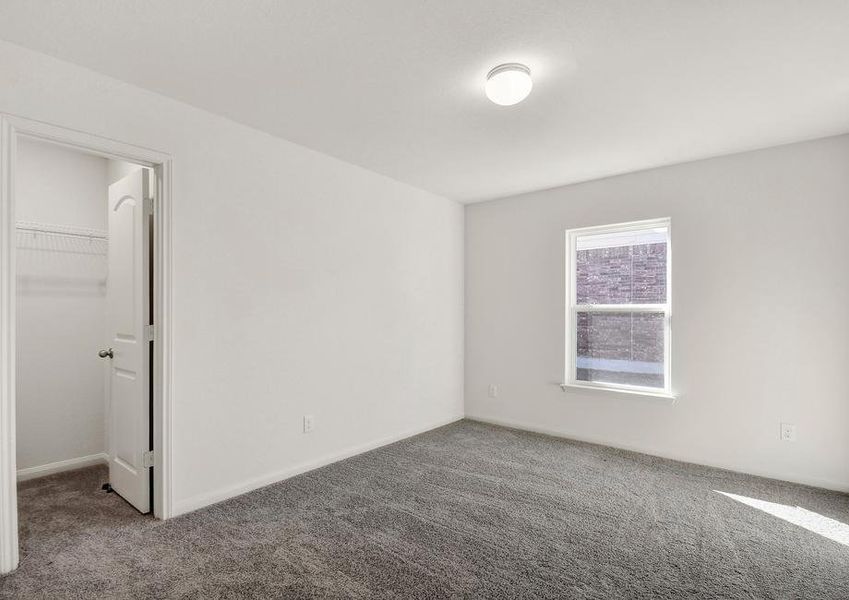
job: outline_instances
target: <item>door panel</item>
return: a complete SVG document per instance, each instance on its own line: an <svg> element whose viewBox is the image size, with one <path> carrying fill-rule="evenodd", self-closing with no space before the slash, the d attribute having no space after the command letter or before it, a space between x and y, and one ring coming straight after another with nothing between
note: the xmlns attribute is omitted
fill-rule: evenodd
<svg viewBox="0 0 849 600"><path fill-rule="evenodd" d="M149 220L145 212L145 198L149 198L149 187L146 169L140 169L109 187L109 238L107 292L107 312L109 343L113 354L110 360L109 411L109 476L112 489L144 514L150 511L150 485L149 468L144 467L144 455L149 446L149 358L146 332L149 310Z"/></svg>

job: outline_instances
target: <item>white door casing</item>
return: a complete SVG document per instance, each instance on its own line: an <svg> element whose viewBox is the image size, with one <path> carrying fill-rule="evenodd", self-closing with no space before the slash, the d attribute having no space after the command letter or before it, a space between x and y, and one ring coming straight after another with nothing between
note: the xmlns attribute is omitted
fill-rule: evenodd
<svg viewBox="0 0 849 600"><path fill-rule="evenodd" d="M108 253L107 304L108 345L113 356L104 358L109 361L109 408L108 427L109 481L114 490L142 513L150 512L150 470L145 465L145 454L150 444L150 377L148 328L150 311L150 253L148 202L152 202L146 169L140 169L109 186L108 209L109 244Z"/></svg>
<svg viewBox="0 0 849 600"><path fill-rule="evenodd" d="M153 506L154 515L162 520L174 516L171 478L172 474L173 364L172 337L172 200L173 158L167 153L68 128L0 112L0 575L13 571L19 563L18 519L16 498L15 413L15 206L16 202L14 181L16 141L21 135L80 149L111 159L135 163L152 169L156 174L155 185L153 275L153 298L156 339L153 355L153 432L155 455Z"/></svg>

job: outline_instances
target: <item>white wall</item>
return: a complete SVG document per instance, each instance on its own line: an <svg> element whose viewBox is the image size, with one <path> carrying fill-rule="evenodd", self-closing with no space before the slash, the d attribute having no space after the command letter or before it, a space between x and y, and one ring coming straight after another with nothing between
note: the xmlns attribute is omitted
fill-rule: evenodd
<svg viewBox="0 0 849 600"><path fill-rule="evenodd" d="M174 157L173 206L174 270L174 500L178 513L233 494L335 455L449 421L463 413L463 208L458 204L166 98L8 43L0 43L0 110L171 153ZM315 414L316 428L312 434L301 434L303 414Z"/></svg>
<svg viewBox="0 0 849 600"><path fill-rule="evenodd" d="M138 165L120 160L107 160L107 183L110 185L116 182L142 167Z"/></svg>
<svg viewBox="0 0 849 600"><path fill-rule="evenodd" d="M675 458L840 489L849 489L849 275L846 263L849 251L849 137L845 136L647 171L470 206L466 209L466 345L465 398L467 415ZM556 385L564 376L564 229L668 216L672 218L673 386L681 395L677 403L597 391L561 391ZM780 422L796 423L798 439L794 444L779 441ZM498 398L487 398L488 383L499 384Z"/></svg>
<svg viewBox="0 0 849 600"><path fill-rule="evenodd" d="M52 236L18 233L16 341L17 351L17 466L19 471L105 453L105 386L103 361L97 357L97 351L103 347L106 273L106 243ZM17 220L101 230L106 230L107 159L25 139L19 142L16 180L18 203Z"/></svg>

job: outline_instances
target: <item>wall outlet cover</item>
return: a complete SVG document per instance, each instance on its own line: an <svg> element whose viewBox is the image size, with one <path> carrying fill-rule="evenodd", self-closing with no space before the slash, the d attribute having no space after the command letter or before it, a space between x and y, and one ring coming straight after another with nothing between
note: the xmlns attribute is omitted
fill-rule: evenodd
<svg viewBox="0 0 849 600"><path fill-rule="evenodd" d="M303 420L303 433L309 433L313 431L315 424L314 419L315 421L314 415L304 415Z"/></svg>
<svg viewBox="0 0 849 600"><path fill-rule="evenodd" d="M781 441L788 441L792 442L796 441L796 426L792 424L786 423L781 423L780 436Z"/></svg>

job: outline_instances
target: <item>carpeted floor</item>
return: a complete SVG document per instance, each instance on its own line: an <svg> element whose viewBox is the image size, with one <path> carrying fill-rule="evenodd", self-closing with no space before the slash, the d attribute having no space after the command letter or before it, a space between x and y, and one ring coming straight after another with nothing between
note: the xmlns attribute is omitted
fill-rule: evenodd
<svg viewBox="0 0 849 600"><path fill-rule="evenodd" d="M289 480L167 522L142 517L119 498L99 490L106 470L98 467L26 482L20 486L22 562L17 572L0 580L1 598L453 598L682 599L686 598L805 599L849 599L849 547L718 492L804 509L809 520L821 515L833 528L849 522L849 496L596 446L463 421Z"/></svg>

